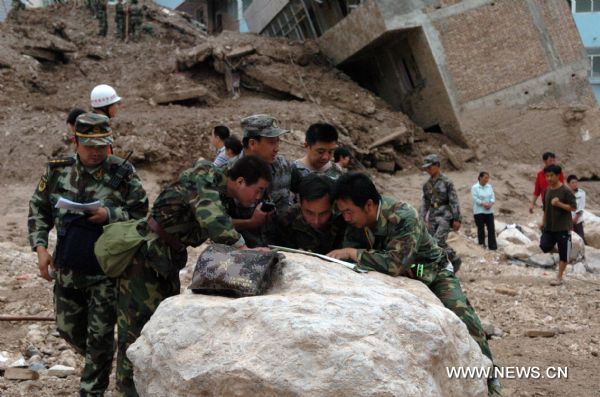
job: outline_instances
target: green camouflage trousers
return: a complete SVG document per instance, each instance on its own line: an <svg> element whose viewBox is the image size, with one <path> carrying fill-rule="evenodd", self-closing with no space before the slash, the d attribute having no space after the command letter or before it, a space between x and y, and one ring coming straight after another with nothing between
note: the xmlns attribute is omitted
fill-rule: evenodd
<svg viewBox="0 0 600 397"><path fill-rule="evenodd" d="M135 257L133 263L123 275L119 278L118 287L117 320L118 328L118 345L116 378L119 395L129 397L138 396L133 379L133 365L126 355L126 351L140 335L143 327L163 300L180 292L180 283L178 270L168 278L164 278L148 265L143 256L138 253Z"/></svg>
<svg viewBox="0 0 600 397"><path fill-rule="evenodd" d="M107 34L108 29L107 14L105 9L101 7L100 6L97 10L97 16L99 23L99 30L98 35L101 36L106 36Z"/></svg>
<svg viewBox="0 0 600 397"><path fill-rule="evenodd" d="M493 361L491 352L483 329L479 317L463 292L459 280L455 277L453 273L447 270L440 270L431 283L428 284L429 289L440 299L444 306L456 314L465 324L470 334L483 351L481 352Z"/></svg>
<svg viewBox="0 0 600 397"><path fill-rule="evenodd" d="M65 287L56 282L54 286L54 305L57 328L61 336L79 352L85 359L85 365L81 375L80 392L81 396L101 396L108 386L115 346L114 333L114 328L116 320L116 288L114 280L106 278L102 281L82 288L71 288Z"/></svg>

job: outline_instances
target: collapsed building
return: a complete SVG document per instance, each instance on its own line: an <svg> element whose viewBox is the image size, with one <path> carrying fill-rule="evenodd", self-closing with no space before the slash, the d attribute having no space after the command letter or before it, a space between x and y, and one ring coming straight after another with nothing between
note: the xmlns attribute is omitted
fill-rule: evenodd
<svg viewBox="0 0 600 397"><path fill-rule="evenodd" d="M244 16L251 31L270 36L284 36L296 40L316 38L321 51L354 80L388 102L393 108L406 114L426 131L443 133L464 147L478 139L485 142L492 131L502 142L516 133L534 134L529 143L536 145L535 133L544 133L548 125L524 119L522 125L526 126L523 131L515 130L515 120L524 117L523 109L553 107L558 116L550 116L561 125L566 105L571 112L582 113L595 105L587 77L589 65L567 1L526 0L517 2L505 0L424 0L404 1L382 0L255 0L245 9Z"/></svg>

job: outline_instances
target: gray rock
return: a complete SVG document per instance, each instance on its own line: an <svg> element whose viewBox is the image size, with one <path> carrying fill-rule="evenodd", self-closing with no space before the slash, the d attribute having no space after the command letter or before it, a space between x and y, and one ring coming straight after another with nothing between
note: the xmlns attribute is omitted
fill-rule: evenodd
<svg viewBox="0 0 600 397"><path fill-rule="evenodd" d="M186 294L172 297L162 302L135 343L128 349L127 354L134 364L134 378L139 396L234 395L238 397L273 396L320 396L324 397L389 395L394 396L422 395L487 396L486 384L478 379L448 379L444 368L448 366L480 367L490 365L458 317L445 308L423 283L405 278L395 278L374 272L358 274L339 265L297 254L286 254L287 259L276 282L266 295L251 298L233 299L223 297Z"/></svg>
<svg viewBox="0 0 600 397"><path fill-rule="evenodd" d="M76 372L75 368L61 365L54 365L48 370L47 375L62 378L72 375L74 375Z"/></svg>
<svg viewBox="0 0 600 397"><path fill-rule="evenodd" d="M600 249L596 249L592 247L586 247L585 266L587 271L591 273L600 274Z"/></svg>

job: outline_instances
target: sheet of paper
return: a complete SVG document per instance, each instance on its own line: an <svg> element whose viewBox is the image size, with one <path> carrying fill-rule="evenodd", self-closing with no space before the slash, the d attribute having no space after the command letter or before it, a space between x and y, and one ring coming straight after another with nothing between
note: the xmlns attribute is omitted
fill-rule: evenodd
<svg viewBox="0 0 600 397"><path fill-rule="evenodd" d="M69 210L74 211L92 211L97 209L101 207L101 201L96 201L88 203L80 203L76 202L60 197L58 201L55 206L55 208L60 208Z"/></svg>

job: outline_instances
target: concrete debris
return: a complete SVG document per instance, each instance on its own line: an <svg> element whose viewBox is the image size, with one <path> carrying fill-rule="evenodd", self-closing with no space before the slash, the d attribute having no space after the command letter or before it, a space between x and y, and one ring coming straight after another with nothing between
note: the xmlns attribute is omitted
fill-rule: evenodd
<svg viewBox="0 0 600 397"><path fill-rule="evenodd" d="M256 52L256 50L253 45L248 44L240 47L235 48L230 51L225 55L226 59L230 60L252 54Z"/></svg>
<svg viewBox="0 0 600 397"><path fill-rule="evenodd" d="M396 161L377 161L375 164L375 168L379 171L381 172L392 173L395 171L396 167Z"/></svg>
<svg viewBox="0 0 600 397"><path fill-rule="evenodd" d="M47 375L62 378L72 375L76 374L76 372L75 368L67 366L61 365L55 365L48 369Z"/></svg>
<svg viewBox="0 0 600 397"><path fill-rule="evenodd" d="M385 137L379 139L373 143L368 147L369 150L393 141L398 141L402 143L407 143L409 134L405 126L400 126L388 135L384 136Z"/></svg>
<svg viewBox="0 0 600 397"><path fill-rule="evenodd" d="M163 92L156 95L151 100L157 104L164 104L173 103L192 100L202 100L213 99L215 98L205 87L201 86L197 86L195 87L186 89L170 91Z"/></svg>
<svg viewBox="0 0 600 397"><path fill-rule="evenodd" d="M208 41L196 46L189 49L184 50L176 49L175 55L176 65L177 70L181 71L192 68L198 64L203 62L208 59L212 55L213 49L212 45Z"/></svg>
<svg viewBox="0 0 600 397"><path fill-rule="evenodd" d="M447 158L450 163L455 169L460 170L464 167L464 163L462 159L458 153L456 153L449 148L448 145L444 144L443 146L442 144L442 151Z"/></svg>
<svg viewBox="0 0 600 397"><path fill-rule="evenodd" d="M10 367L5 370L4 374L4 378L11 380L35 380L39 379L39 373L33 370L28 368L14 367Z"/></svg>
<svg viewBox="0 0 600 397"><path fill-rule="evenodd" d="M538 337L553 337L557 335L558 334L558 330L554 329L532 329L530 330L526 330L524 334L529 337L533 338Z"/></svg>

